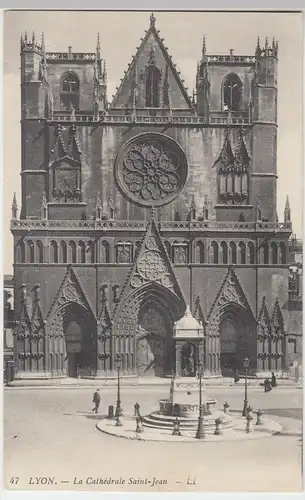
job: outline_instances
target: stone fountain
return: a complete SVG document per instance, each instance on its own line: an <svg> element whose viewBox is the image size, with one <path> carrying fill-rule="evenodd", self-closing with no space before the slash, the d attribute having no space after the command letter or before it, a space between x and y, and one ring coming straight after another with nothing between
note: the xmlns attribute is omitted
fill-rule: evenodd
<svg viewBox="0 0 305 500"><path fill-rule="evenodd" d="M199 397L200 383L197 372L198 360L203 359L204 353L204 329L202 323L197 321L191 314L189 307L187 307L185 314L174 326L173 338L175 342L176 352L176 373L172 379L168 398L159 400L159 409L151 413L143 418L143 426L156 429L172 429L177 416L180 421L180 430L195 431L198 425L199 407ZM207 397L203 388L202 401L204 410L203 425L206 430L214 429L216 419L220 418L222 422L222 427L229 427L233 425L231 416L216 409L216 400L212 398Z"/></svg>

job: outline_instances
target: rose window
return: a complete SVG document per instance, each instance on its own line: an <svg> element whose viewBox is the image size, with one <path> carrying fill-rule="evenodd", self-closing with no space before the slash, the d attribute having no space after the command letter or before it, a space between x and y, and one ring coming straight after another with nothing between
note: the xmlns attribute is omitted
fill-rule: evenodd
<svg viewBox="0 0 305 500"><path fill-rule="evenodd" d="M144 134L134 138L126 145L118 156L116 167L117 179L121 189L125 193L134 201L142 205L155 206L166 204L176 197L184 186L187 176L187 164L185 156L179 145L172 139L161 134Z"/></svg>

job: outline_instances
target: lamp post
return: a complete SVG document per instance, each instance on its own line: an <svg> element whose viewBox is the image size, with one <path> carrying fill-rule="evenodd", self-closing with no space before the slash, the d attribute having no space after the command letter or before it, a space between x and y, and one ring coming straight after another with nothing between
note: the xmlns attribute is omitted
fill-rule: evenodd
<svg viewBox="0 0 305 500"><path fill-rule="evenodd" d="M243 416L245 417L247 415L248 401L248 371L250 362L248 358L246 358L248 357L244 358L243 365L245 369L245 386L244 401L244 405L242 415Z"/></svg>
<svg viewBox="0 0 305 500"><path fill-rule="evenodd" d="M203 439L205 436L205 432L203 424L203 414L204 408L203 410L202 395L202 385L203 367L203 363L201 360L198 364L199 385L199 411L198 426L196 434L196 438L199 439Z"/></svg>
<svg viewBox="0 0 305 500"><path fill-rule="evenodd" d="M121 359L121 355L117 354L116 359L116 365L118 377L117 382L117 399L115 416L116 418L116 426L121 426L122 424L120 417L123 415L123 411L121 407L120 392L120 379Z"/></svg>

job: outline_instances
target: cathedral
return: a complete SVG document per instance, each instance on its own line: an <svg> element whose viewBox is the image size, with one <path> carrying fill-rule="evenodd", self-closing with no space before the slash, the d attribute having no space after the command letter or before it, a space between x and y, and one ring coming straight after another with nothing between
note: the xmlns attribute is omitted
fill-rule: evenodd
<svg viewBox="0 0 305 500"><path fill-rule="evenodd" d="M250 375L260 377L273 371L280 376L287 372L291 352L296 353L301 349L300 328L290 328L289 297L289 240L292 230L288 198L281 222L277 215L277 82L278 42L254 42L253 54L237 55L231 48L226 55L209 55L207 39L198 50L200 61L194 69L196 88L189 93L157 27L156 19L152 13L143 37L111 101L107 98L107 67L98 35L95 53L75 53L70 46L67 52L47 52L44 39L21 37L21 82L22 200L19 214L16 197L13 201L11 227L14 240L14 293L16 326L14 332L14 364L16 379L69 377L106 378L116 375L116 358L120 355L122 377L164 377L173 375L177 366L183 366L183 374L192 375L202 357L205 377L222 377L242 370L244 357L250 358ZM178 350L174 332L181 323L185 331Z"/></svg>

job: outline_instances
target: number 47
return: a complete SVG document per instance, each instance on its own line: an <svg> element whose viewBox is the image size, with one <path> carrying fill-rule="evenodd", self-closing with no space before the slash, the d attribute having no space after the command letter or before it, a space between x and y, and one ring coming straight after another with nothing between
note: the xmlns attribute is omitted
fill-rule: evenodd
<svg viewBox="0 0 305 500"><path fill-rule="evenodd" d="M20 477L15 477L17 476L13 477L12 477L9 482L11 483L9 484L18 484L19 478Z"/></svg>

